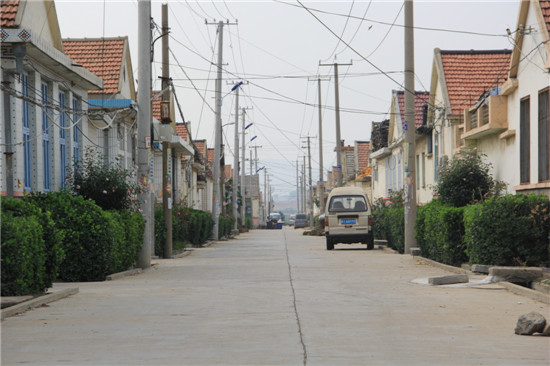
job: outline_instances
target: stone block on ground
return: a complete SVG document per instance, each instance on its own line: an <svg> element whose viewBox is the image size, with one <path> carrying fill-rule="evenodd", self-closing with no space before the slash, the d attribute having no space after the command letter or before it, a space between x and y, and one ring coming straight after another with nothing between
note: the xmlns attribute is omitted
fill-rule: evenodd
<svg viewBox="0 0 550 366"><path fill-rule="evenodd" d="M491 267L489 270L489 275L495 277L496 282L505 281L516 283L527 283L538 280L543 277L543 273L542 268L532 267Z"/></svg>
<svg viewBox="0 0 550 366"><path fill-rule="evenodd" d="M430 285L443 285L461 283L468 283L469 279L468 275L464 274L458 274L454 275L451 275L432 277L429 278L428 281Z"/></svg>
<svg viewBox="0 0 550 366"><path fill-rule="evenodd" d="M521 315L518 319L518 321L515 329L515 333L519 335L531 335L535 333L542 333L545 329L546 323L546 319L540 314L536 312L532 312L527 314Z"/></svg>
<svg viewBox="0 0 550 366"><path fill-rule="evenodd" d="M421 256L421 249L419 248L411 248L410 250L410 254L413 256Z"/></svg>
<svg viewBox="0 0 550 366"><path fill-rule="evenodd" d="M542 334L545 336L550 336L550 321L547 321L543 331Z"/></svg>
<svg viewBox="0 0 550 366"><path fill-rule="evenodd" d="M487 265L477 264L473 264L471 270L472 272L477 273L487 274L489 273L489 269L493 266Z"/></svg>

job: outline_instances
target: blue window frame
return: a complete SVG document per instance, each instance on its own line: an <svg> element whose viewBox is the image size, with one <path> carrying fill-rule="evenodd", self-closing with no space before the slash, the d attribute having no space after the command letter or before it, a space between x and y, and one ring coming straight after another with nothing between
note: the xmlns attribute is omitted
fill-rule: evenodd
<svg viewBox="0 0 550 366"><path fill-rule="evenodd" d="M23 99L22 104L22 124L23 140L24 180L24 190L30 191L32 186L31 163L31 153L30 130L30 106L27 100ZM23 74L21 79L22 83L22 93L24 97L30 98L30 92L28 75Z"/></svg>
<svg viewBox="0 0 550 366"><path fill-rule="evenodd" d="M73 132L73 160L76 168L76 166L79 160L79 144L80 136L78 126L80 115L80 100L73 98L73 125L74 123Z"/></svg>
<svg viewBox="0 0 550 366"><path fill-rule="evenodd" d="M65 92L59 92L59 96L60 118L59 117L60 134L60 187L63 188L65 187L66 163L66 139L65 141L66 134L66 130L63 128L66 127L66 114L65 109L66 105L65 100Z"/></svg>
<svg viewBox="0 0 550 366"><path fill-rule="evenodd" d="M48 97L49 89L47 83L42 83L41 88L42 97L41 100L43 106L42 111L42 146L43 160L42 164L43 168L43 190L48 193L51 189L51 177L50 154L50 138L49 129L50 125L48 117L49 110L47 106L49 102Z"/></svg>

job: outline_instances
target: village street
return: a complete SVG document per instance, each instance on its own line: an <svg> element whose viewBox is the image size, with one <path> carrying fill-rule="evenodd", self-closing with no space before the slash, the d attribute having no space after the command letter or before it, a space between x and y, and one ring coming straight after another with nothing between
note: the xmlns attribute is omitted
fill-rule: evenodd
<svg viewBox="0 0 550 366"><path fill-rule="evenodd" d="M154 260L154 266L140 274L112 281L91 283L57 283L54 288L79 287L80 293L2 321L2 365L265 365L550 365L549 337L514 335L514 328L519 315L534 311L549 315L550 306L509 292L496 284L466 288L424 285L411 282L416 279L448 274L413 257L380 250L366 251L363 245L337 245L333 251L326 251L323 237L302 236L303 230L286 229L255 231L193 251L183 258Z"/></svg>

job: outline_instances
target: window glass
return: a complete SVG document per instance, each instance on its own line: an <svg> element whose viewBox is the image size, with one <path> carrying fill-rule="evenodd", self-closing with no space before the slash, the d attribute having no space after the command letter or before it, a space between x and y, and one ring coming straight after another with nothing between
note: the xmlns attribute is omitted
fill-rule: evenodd
<svg viewBox="0 0 550 366"><path fill-rule="evenodd" d="M367 208L366 202L364 197L359 195L345 195L341 196L336 196L332 197L329 206L329 211L336 212L352 212L365 211Z"/></svg>

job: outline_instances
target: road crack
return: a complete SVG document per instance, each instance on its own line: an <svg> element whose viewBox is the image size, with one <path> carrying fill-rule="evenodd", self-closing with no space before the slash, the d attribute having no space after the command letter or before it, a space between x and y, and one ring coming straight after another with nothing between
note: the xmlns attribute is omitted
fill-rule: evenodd
<svg viewBox="0 0 550 366"><path fill-rule="evenodd" d="M284 235L285 251L287 261L289 276L290 287L291 287L293 298L293 305L296 319L297 323L299 336L303 351L303 365L306 366L308 357L307 350L305 343L300 319L299 314L297 309L296 296L293 280L291 267L289 255L287 242L286 233L283 232Z"/></svg>

